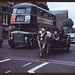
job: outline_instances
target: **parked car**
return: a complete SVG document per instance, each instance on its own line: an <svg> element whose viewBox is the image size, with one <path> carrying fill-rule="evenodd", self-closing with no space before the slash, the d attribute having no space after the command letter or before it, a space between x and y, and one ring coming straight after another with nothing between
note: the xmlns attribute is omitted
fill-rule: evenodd
<svg viewBox="0 0 75 75"><path fill-rule="evenodd" d="M75 43L75 33L71 32L72 33L68 33L66 34L70 36L70 39L71 43Z"/></svg>

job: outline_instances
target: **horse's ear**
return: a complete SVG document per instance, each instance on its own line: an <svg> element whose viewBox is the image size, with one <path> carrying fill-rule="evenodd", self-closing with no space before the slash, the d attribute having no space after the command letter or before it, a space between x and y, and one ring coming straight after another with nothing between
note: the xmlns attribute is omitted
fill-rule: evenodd
<svg viewBox="0 0 75 75"><path fill-rule="evenodd" d="M43 28L40 30L45 31L45 29Z"/></svg>
<svg viewBox="0 0 75 75"><path fill-rule="evenodd" d="M39 28L39 32L40 31L43 29Z"/></svg>
<svg viewBox="0 0 75 75"><path fill-rule="evenodd" d="M40 32L39 30L38 35L41 35L41 31Z"/></svg>

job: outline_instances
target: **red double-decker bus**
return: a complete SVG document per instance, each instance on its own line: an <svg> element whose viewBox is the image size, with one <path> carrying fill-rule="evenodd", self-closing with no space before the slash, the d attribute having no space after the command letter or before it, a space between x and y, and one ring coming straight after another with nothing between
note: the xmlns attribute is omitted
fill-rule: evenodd
<svg viewBox="0 0 75 75"><path fill-rule="evenodd" d="M55 15L54 15L49 11L38 6L33 4L25 3L22 3L14 5L12 9L11 20L11 25L9 26L14 26L14 29L10 31L8 32L10 32L9 35L9 43L10 47L15 48L17 46L21 46L21 45L29 47L33 47L37 46L37 40L36 36L37 38L37 33L40 27L43 28L41 27L46 28L52 28L56 26L56 19Z"/></svg>

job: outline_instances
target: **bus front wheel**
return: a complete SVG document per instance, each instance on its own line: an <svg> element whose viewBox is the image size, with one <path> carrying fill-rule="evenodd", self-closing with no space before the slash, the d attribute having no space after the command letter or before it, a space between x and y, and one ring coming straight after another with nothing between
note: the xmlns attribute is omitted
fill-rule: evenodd
<svg viewBox="0 0 75 75"><path fill-rule="evenodd" d="M0 43L0 48L2 46L3 42L3 40L1 40Z"/></svg>
<svg viewBox="0 0 75 75"><path fill-rule="evenodd" d="M15 45L10 45L10 47L14 49L15 47Z"/></svg>

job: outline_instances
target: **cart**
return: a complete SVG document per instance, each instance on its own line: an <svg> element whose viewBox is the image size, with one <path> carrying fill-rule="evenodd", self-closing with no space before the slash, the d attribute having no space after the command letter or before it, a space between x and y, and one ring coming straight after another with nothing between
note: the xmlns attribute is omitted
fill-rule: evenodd
<svg viewBox="0 0 75 75"><path fill-rule="evenodd" d="M50 48L54 48L63 49L61 50L66 49L67 53L69 51L70 45L70 36L68 35L61 35L63 36L59 35L59 40L57 40L51 39L50 42Z"/></svg>

